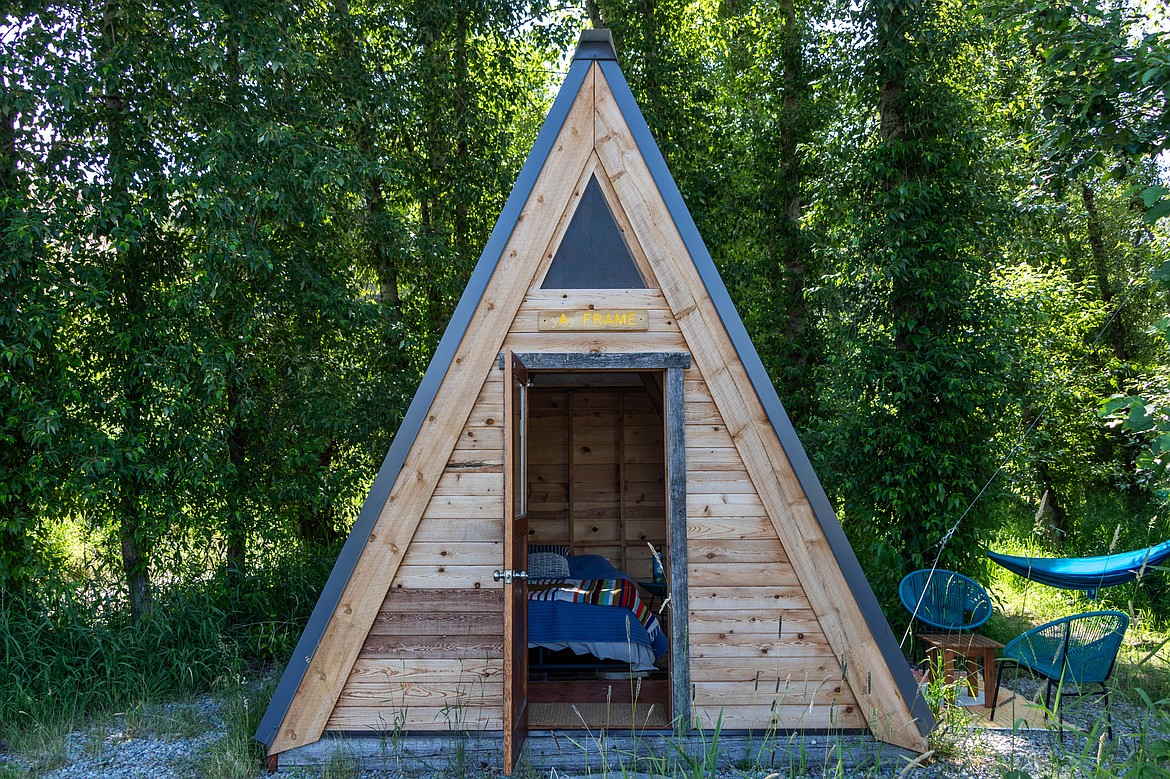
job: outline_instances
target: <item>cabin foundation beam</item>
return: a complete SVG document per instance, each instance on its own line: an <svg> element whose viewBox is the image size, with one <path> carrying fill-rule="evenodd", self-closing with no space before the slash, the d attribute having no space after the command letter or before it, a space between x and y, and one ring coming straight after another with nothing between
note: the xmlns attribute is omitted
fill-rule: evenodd
<svg viewBox="0 0 1170 779"><path fill-rule="evenodd" d="M525 742L519 764L544 773L554 769L562 776L623 775L641 772L674 774L672 767L685 771L684 754L698 761L717 749L717 766L722 771L748 764L770 770L794 770L801 766L831 765L848 776L883 765L902 767L917 754L885 744L866 733L854 731L734 731L678 733L667 731L609 731L603 728L592 732L581 730L531 731ZM495 772L502 770L502 734L498 731L455 733L325 734L318 742L280 753L280 773L342 765L359 770L423 771L431 775L463 776L477 770Z"/></svg>

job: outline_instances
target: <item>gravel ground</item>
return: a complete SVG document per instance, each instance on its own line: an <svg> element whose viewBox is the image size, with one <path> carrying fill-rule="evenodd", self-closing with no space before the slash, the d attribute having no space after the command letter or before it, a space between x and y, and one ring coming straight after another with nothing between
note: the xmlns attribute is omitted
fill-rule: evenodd
<svg viewBox="0 0 1170 779"><path fill-rule="evenodd" d="M36 759L5 753L0 746L0 779L25 776L47 779L186 779L208 775L208 755L216 753L217 744L225 737L226 704L221 699L205 697L191 703L154 706L134 716L118 716L69 735L63 751ZM890 761L878 768L857 767L844 772L844 776L896 777L903 774L924 779L1001 779L1009 769L1023 770L1033 778L1078 775L1069 771L1069 764L1094 762L1100 747L1115 755L1129 755L1138 745L1139 735L1151 729L1145 710L1116 699L1113 706L1116 741L1089 744L1085 737L1067 734L1062 745L1047 731L1029 731L1019 734L966 727L960 719L937 753L922 765L907 769L906 760ZM1101 699L1094 697L1066 704L1066 722L1088 730L1103 712ZM719 778L782 779L788 773L728 768L720 772ZM419 772L361 771L361 779L423 779ZM1043 694L1043 684L1022 678L1015 689L1031 699ZM562 772L529 773L523 779L582 779ZM335 770L328 776L351 779L357 772ZM1154 730L1157 737L1170 739L1170 732ZM1170 778L1170 766L1162 767L1163 775Z"/></svg>

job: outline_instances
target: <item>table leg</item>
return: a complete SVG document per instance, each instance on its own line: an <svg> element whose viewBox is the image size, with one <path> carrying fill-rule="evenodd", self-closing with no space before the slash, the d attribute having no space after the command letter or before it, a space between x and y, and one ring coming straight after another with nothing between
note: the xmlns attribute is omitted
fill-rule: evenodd
<svg viewBox="0 0 1170 779"><path fill-rule="evenodd" d="M995 648L989 648L982 651L983 661L983 678L985 697L984 708L993 708L995 703L993 697L995 689L992 677L995 673L995 664L994 660L995 652Z"/></svg>
<svg viewBox="0 0 1170 779"><path fill-rule="evenodd" d="M953 687L955 680L955 652L950 649L944 649L944 679L948 688Z"/></svg>
<svg viewBox="0 0 1170 779"><path fill-rule="evenodd" d="M979 687L979 679L978 675L979 667L977 656L969 654L964 656L964 666L967 674L966 679L966 683L969 692L972 698L977 698Z"/></svg>

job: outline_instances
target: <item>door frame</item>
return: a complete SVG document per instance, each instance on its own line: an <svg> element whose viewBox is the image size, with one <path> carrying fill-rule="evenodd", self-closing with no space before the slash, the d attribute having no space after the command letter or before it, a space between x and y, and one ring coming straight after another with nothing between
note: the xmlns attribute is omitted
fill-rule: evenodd
<svg viewBox="0 0 1170 779"><path fill-rule="evenodd" d="M528 523L527 518L528 403L529 371L523 360L510 350L502 355L506 360L504 402L504 535L505 547L503 579L504 583L504 677L503 681L504 775L511 776L518 760L528 729L527 572Z"/></svg>
<svg viewBox="0 0 1170 779"><path fill-rule="evenodd" d="M685 352L577 353L553 352L516 352L515 356L532 372L618 372L661 371L665 373L663 406L666 441L667 514L671 556L670 587L672 617L669 627L671 650L671 704L675 729L689 730L691 725L691 689L689 667L687 567L686 460L684 384L684 371L691 367L691 355ZM505 353L499 356L499 369L505 369ZM511 705L506 699L503 706Z"/></svg>

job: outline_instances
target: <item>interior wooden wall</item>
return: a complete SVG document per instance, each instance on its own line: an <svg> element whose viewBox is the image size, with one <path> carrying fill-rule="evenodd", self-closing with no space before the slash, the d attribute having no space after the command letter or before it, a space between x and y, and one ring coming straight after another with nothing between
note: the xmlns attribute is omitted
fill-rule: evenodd
<svg viewBox="0 0 1170 779"><path fill-rule="evenodd" d="M568 544L572 554L600 554L637 579L648 579L653 575L648 542L660 547L668 556L669 543L666 516L664 434L663 420L644 387L627 388L534 388L530 394L529 474L530 482L529 525L532 542Z"/></svg>

